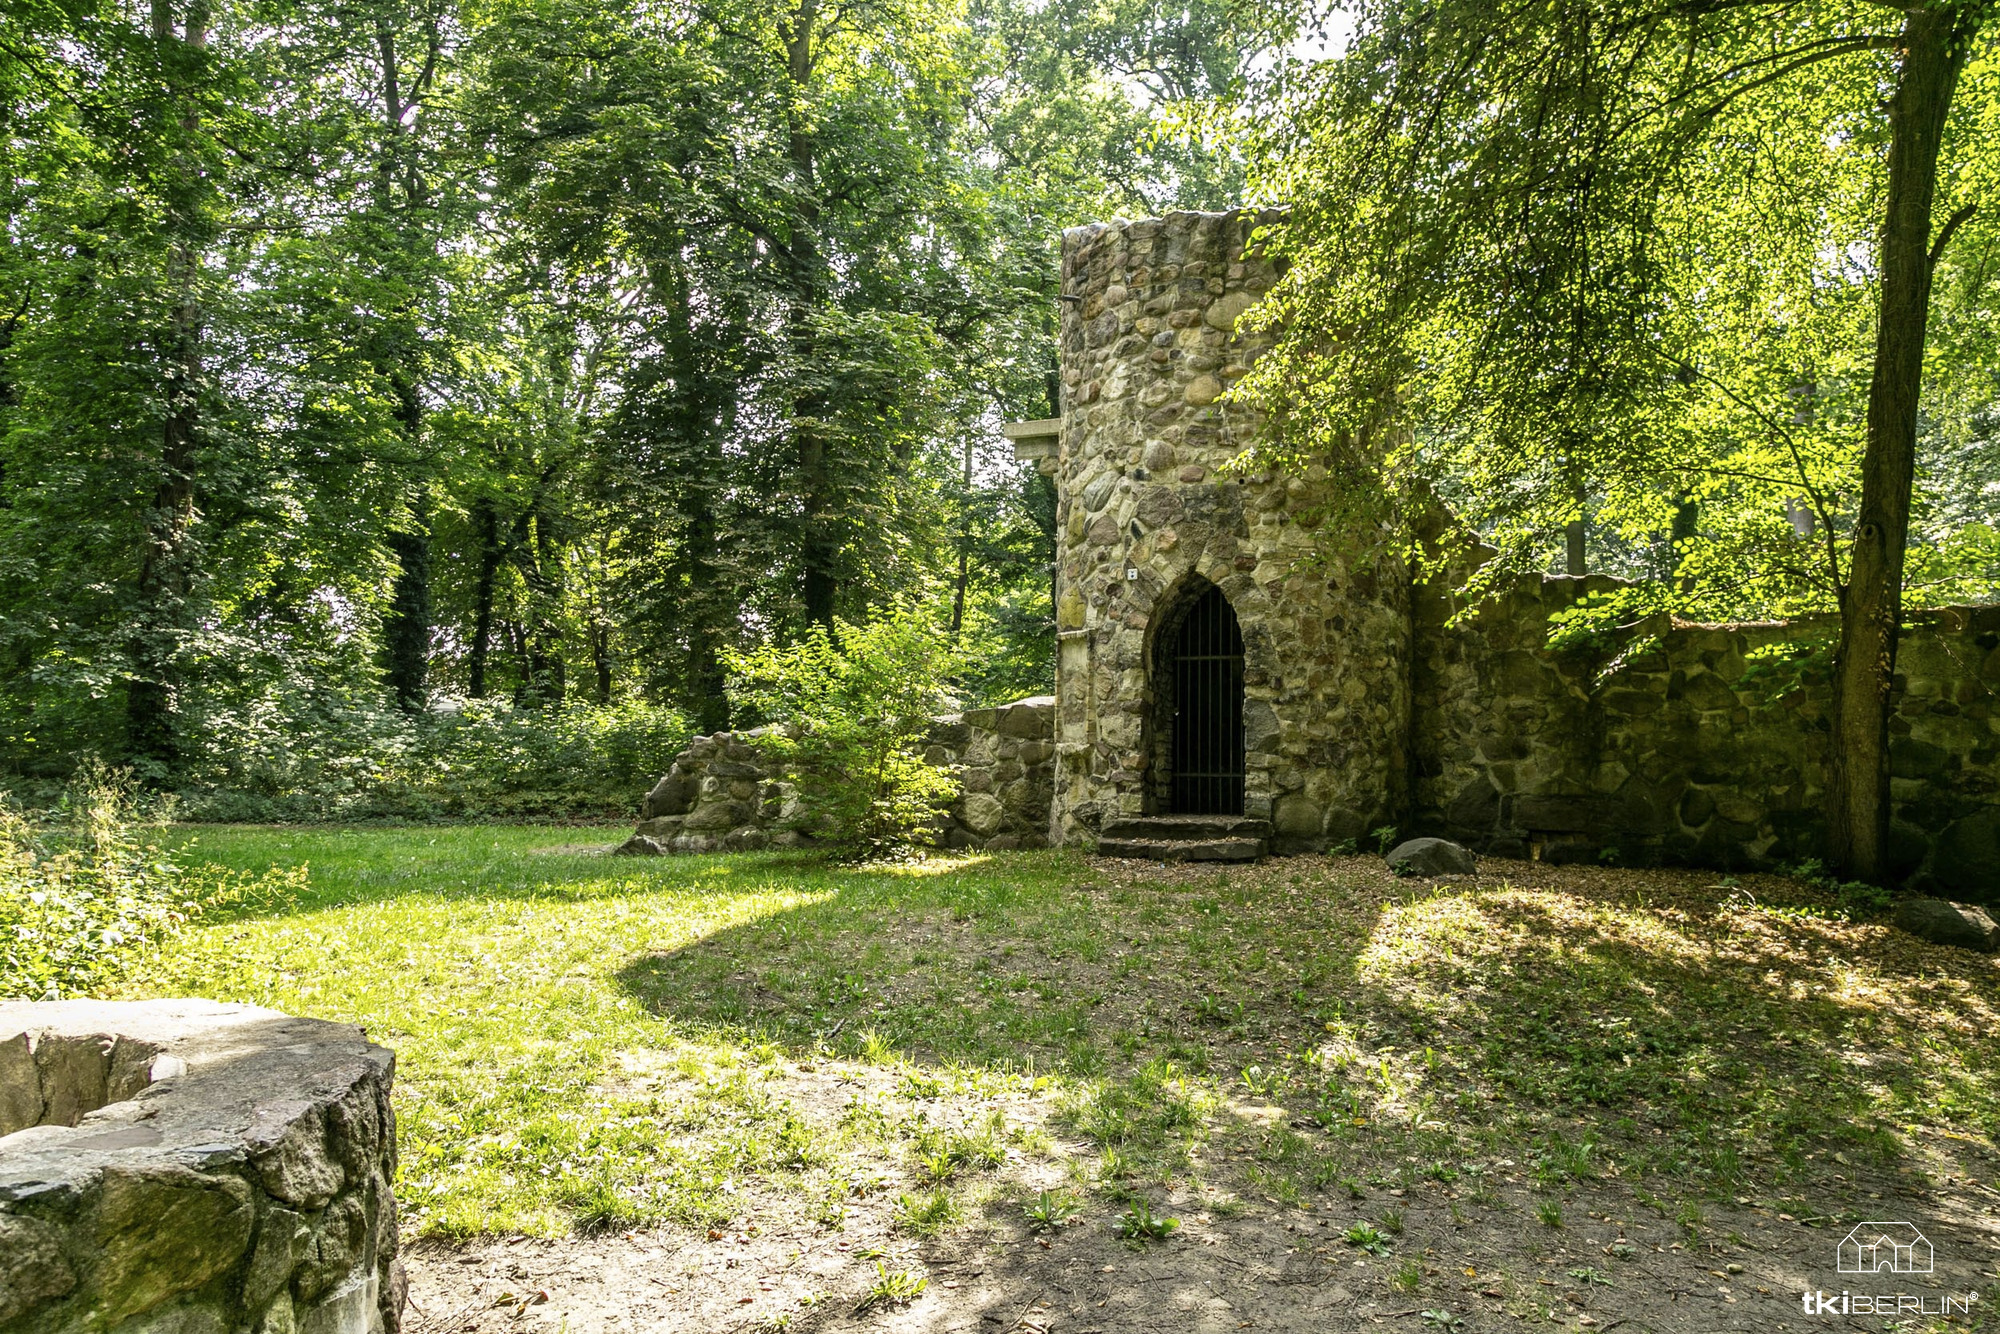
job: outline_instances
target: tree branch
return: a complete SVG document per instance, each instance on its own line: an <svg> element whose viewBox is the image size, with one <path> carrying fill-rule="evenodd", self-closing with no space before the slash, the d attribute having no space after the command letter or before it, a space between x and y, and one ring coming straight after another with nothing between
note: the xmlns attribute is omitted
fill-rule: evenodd
<svg viewBox="0 0 2000 1334"><path fill-rule="evenodd" d="M1934 268L1955 233L1961 226L1978 212L1978 205L1974 203L1967 203L1954 212L1946 222L1928 253L1928 262Z"/></svg>

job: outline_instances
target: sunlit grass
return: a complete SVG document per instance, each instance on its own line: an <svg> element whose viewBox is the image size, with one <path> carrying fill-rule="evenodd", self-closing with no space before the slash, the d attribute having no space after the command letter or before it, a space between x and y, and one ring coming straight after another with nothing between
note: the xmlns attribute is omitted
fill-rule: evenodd
<svg viewBox="0 0 2000 1334"><path fill-rule="evenodd" d="M1990 1144L1996 1133L1996 967L1987 959L1900 943L1885 928L1732 902L1695 876L1654 876L1641 900L1584 875L1516 885L1497 877L1433 890L1393 881L1373 858L1277 862L1250 870L1093 868L1070 853L1012 854L843 871L790 856L620 859L574 850L593 830L462 827L366 831L200 830L201 855L247 869L306 863L306 891L294 905L191 930L124 986L126 994L194 993L359 1022L397 1051L403 1209L421 1232L558 1231L666 1222L737 1229L804 1215L829 1228L867 1207L917 1233L969 1218L998 1191L1022 1203L1063 1182L1108 1209L1178 1191L1217 1210L1439 1184L1484 1201L1502 1179L1558 1195L1582 1178L1624 1177L1665 1202L1801 1181L1855 1165L1905 1170L1941 1135Z"/></svg>

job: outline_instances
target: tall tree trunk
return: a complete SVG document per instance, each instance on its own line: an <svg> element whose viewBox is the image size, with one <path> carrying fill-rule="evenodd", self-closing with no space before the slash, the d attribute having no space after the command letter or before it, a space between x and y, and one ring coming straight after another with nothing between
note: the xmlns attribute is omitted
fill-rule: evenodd
<svg viewBox="0 0 2000 1334"><path fill-rule="evenodd" d="M610 647L610 624L600 616L593 620L590 631L590 643L595 679L595 701L601 705L608 705L611 701L613 678L613 664Z"/></svg>
<svg viewBox="0 0 2000 1334"><path fill-rule="evenodd" d="M656 283L670 298L664 338L675 388L670 423L684 465L676 470L676 497L683 525L669 576L679 582L679 624L687 646L687 661L679 677L676 700L704 735L727 729L730 719L721 654L739 606L725 586L721 526L714 506L728 467L721 449L733 403L717 391L712 375L704 364L694 322L694 288L687 266L676 259Z"/></svg>
<svg viewBox="0 0 2000 1334"><path fill-rule="evenodd" d="M422 483L416 483L411 492L404 524L390 531L386 544L395 562L390 605L382 627L386 682L399 706L407 712L421 712L427 704L428 664L432 625L430 565L431 531L429 497ZM397 400L396 420L407 446L415 452L422 428L423 408L417 385L404 367L392 368L390 378Z"/></svg>
<svg viewBox="0 0 2000 1334"><path fill-rule="evenodd" d="M390 606L383 623L384 652L387 682L400 707L409 712L421 711L426 701L429 644L431 627L430 592L430 521L428 496L419 489L409 503L408 528L390 533L386 543L396 563Z"/></svg>
<svg viewBox="0 0 2000 1334"><path fill-rule="evenodd" d="M522 572L530 594L524 642L528 677L520 697L523 702L536 707L561 707L566 695L566 664L561 651L561 553L544 492L553 479L546 470L528 514L533 526L533 550L523 552Z"/></svg>
<svg viewBox="0 0 2000 1334"><path fill-rule="evenodd" d="M1926 8L1910 12L1905 23L1899 79L1889 106L1888 186L1879 257L1880 303L1862 470L1862 490L1847 581L1840 591L1841 633L1836 668L1829 823L1830 860L1844 875L1879 881L1885 874L1890 809L1887 720L1894 674L1932 269L1932 213L1940 145L1967 44L1952 13Z"/></svg>
<svg viewBox="0 0 2000 1334"><path fill-rule="evenodd" d="M958 553L956 577L954 585L950 632L954 639L960 634L963 623L969 580L969 558L972 541L970 503L974 456L973 437L968 433L963 444L961 505L965 507L958 536Z"/></svg>
<svg viewBox="0 0 2000 1334"><path fill-rule="evenodd" d="M481 700L488 694L487 669L492 637L495 586L502 557L497 514L492 499L482 497L474 506L476 531L479 543L479 567L475 588L474 631L469 658L469 696Z"/></svg>
<svg viewBox="0 0 2000 1334"><path fill-rule="evenodd" d="M387 545L396 565L390 609L382 629L387 683L399 706L410 712L422 711L427 701L428 658L432 626L430 586L430 513L423 481L411 483L407 516L393 516ZM376 19L383 143L376 165L376 207L384 222L394 228L402 258L416 279L422 212L427 202L427 184L407 145L412 112L425 93L438 56L438 33L433 27L423 71L405 96L401 80L396 31L384 16ZM394 414L408 459L421 456L424 409L412 331L384 337L377 355L378 372L387 380L395 399Z"/></svg>
<svg viewBox="0 0 2000 1334"><path fill-rule="evenodd" d="M129 674L126 683L126 748L131 756L160 772L172 769L178 759L175 717L178 700L178 660L189 625L189 602L194 583L195 456L198 445L203 318L199 303L199 246L201 173L197 164L179 160L168 167L167 197L170 237L165 280L175 300L161 349L167 411L162 427L160 462L142 541L134 632L128 644ZM152 0L152 33L160 62L171 86L184 78L188 53L206 48L208 9L200 0L191 4L177 33L171 0ZM192 134L200 122L190 110L178 119L182 130Z"/></svg>
<svg viewBox="0 0 2000 1334"><path fill-rule="evenodd" d="M818 0L799 0L786 33L787 76L791 84L787 149L792 175L793 209L789 242L792 292L788 320L788 338L794 375L817 377L819 360L814 322L824 286L816 160L817 142L803 109L815 74ZM834 500L823 421L827 410L826 394L816 385L806 384L794 395L792 424L801 510L800 550L802 603L808 622L831 626L837 604L839 544L834 529Z"/></svg>

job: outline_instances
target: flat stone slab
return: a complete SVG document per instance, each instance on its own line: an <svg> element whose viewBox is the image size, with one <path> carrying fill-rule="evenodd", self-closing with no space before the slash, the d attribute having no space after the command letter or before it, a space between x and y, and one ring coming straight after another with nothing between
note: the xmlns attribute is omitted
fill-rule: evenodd
<svg viewBox="0 0 2000 1334"><path fill-rule="evenodd" d="M216 1334L390 1334L398 1328L403 1288L390 1183L394 1173L393 1055L353 1025L290 1016L258 1007L196 1000L0 1002L0 1334L171 1329Z"/></svg>
<svg viewBox="0 0 2000 1334"><path fill-rule="evenodd" d="M1213 861L1218 862L1253 862L1265 855L1267 846L1264 840L1255 838L1211 838L1204 839L1147 840L1137 839L1100 839L1097 845L1097 854L1108 857L1173 862Z"/></svg>

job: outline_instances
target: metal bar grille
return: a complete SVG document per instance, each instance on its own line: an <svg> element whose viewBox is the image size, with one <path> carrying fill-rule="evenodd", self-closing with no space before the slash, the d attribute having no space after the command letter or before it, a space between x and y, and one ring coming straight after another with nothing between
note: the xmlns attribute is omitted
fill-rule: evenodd
<svg viewBox="0 0 2000 1334"><path fill-rule="evenodd" d="M1171 766L1171 810L1183 814L1242 814L1244 790L1243 706L1243 643L1238 619L1219 589L1210 588L1194 604L1176 632L1172 655L1174 700Z"/></svg>

